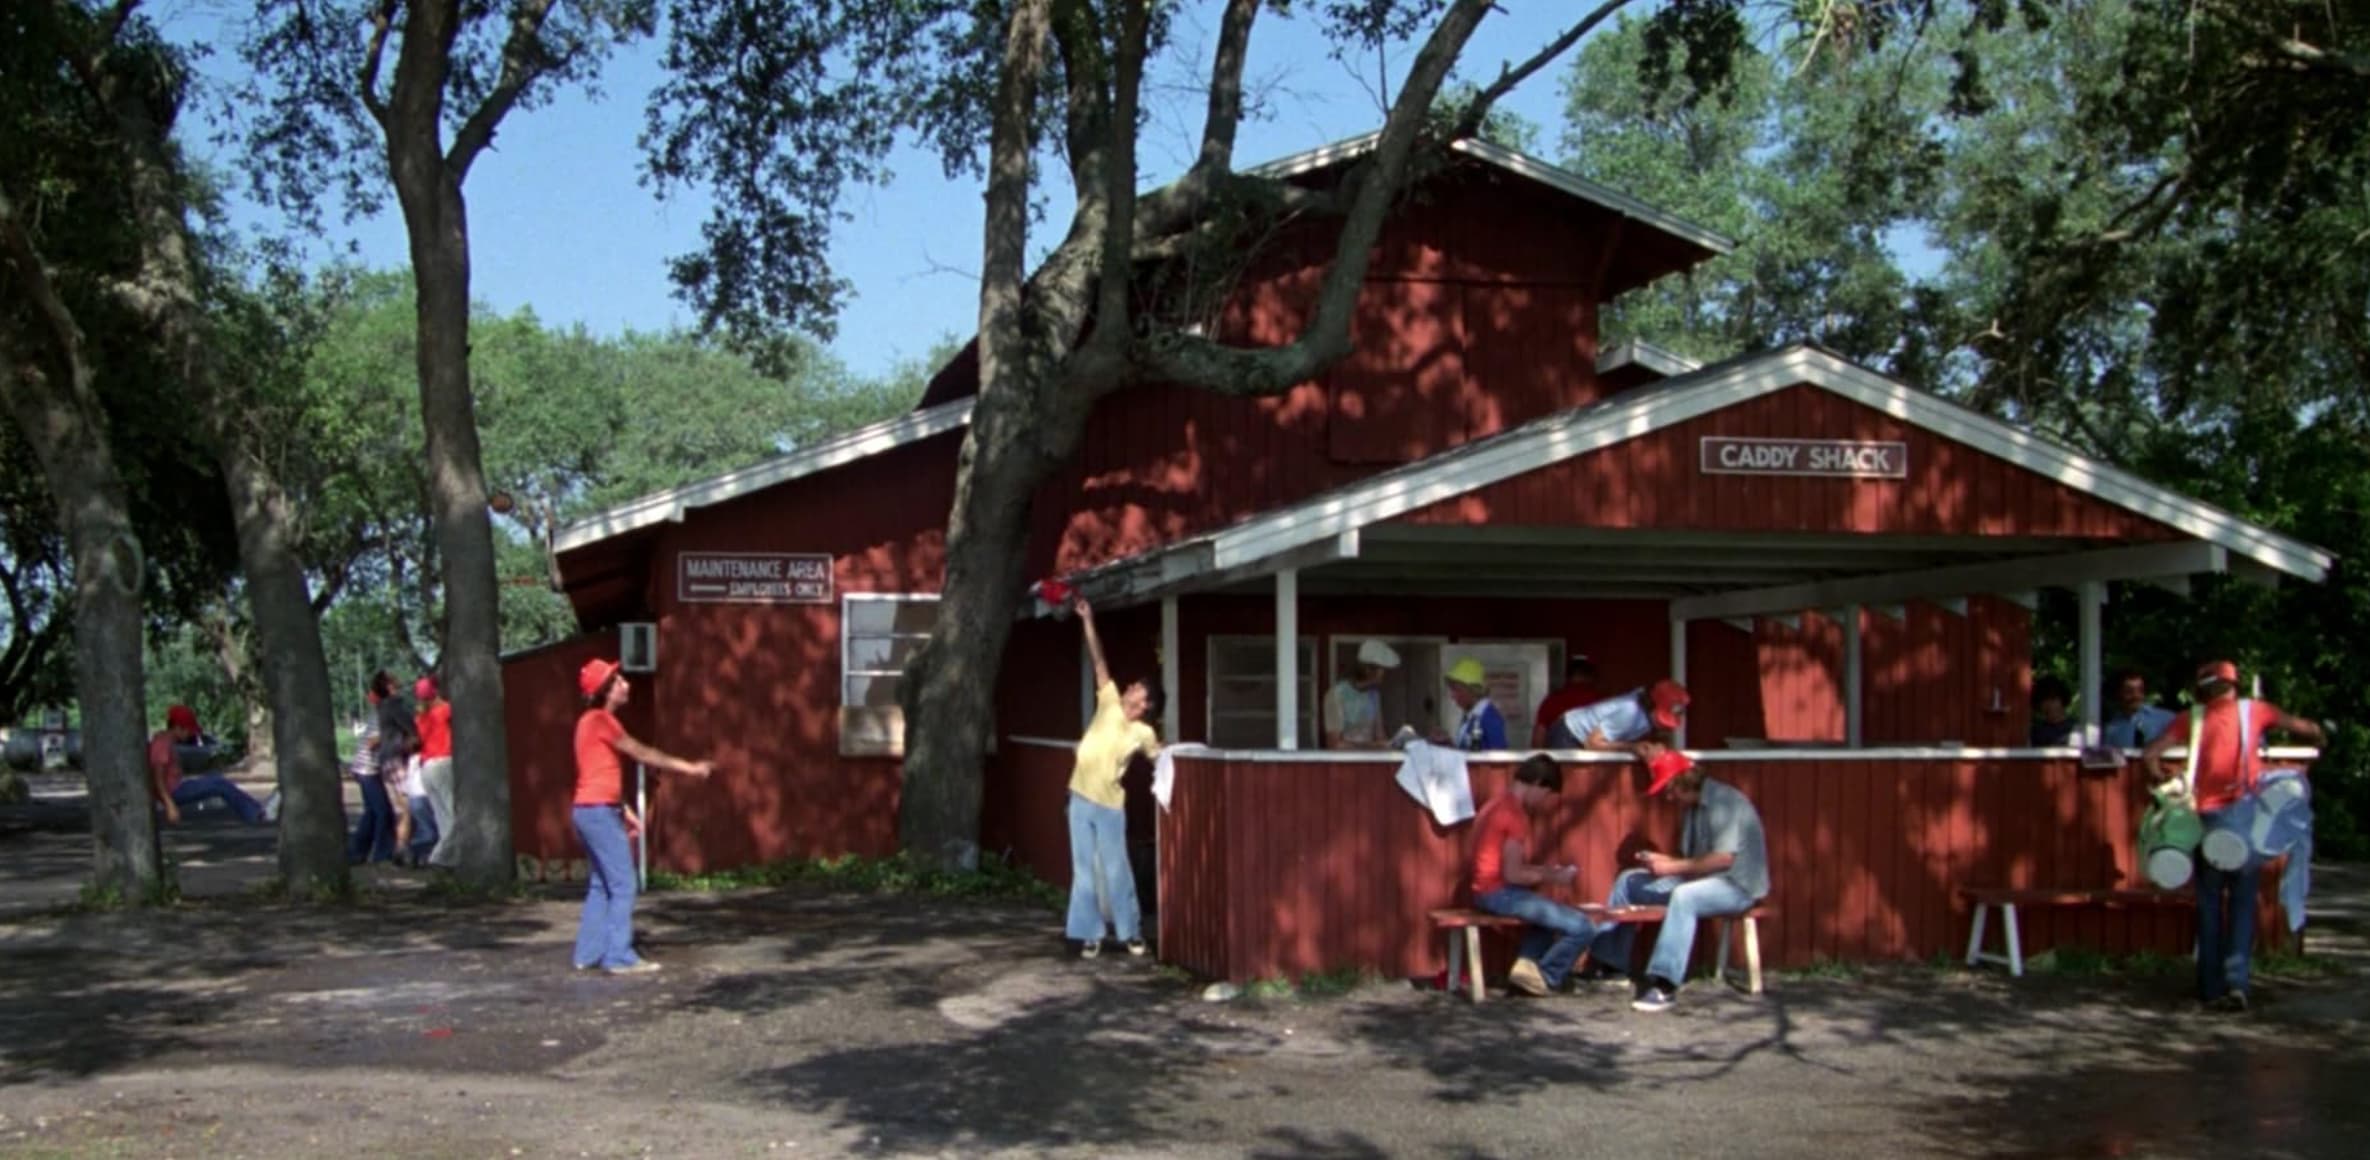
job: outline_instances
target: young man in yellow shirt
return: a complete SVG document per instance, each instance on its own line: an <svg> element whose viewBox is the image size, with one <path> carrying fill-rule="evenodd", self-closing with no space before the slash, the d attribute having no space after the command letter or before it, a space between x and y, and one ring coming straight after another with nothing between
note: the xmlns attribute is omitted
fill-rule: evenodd
<svg viewBox="0 0 2370 1160"><path fill-rule="evenodd" d="M1108 670L1089 602L1081 596L1074 602L1094 668L1097 708L1078 746L1067 806L1073 873L1066 923L1066 936L1079 942L1082 959L1099 956L1106 929L1105 910L1117 937L1133 956L1147 953L1141 930L1141 915L1127 849L1125 803L1121 779L1134 755L1157 756L1160 740L1146 720L1160 711L1162 690L1139 679L1120 690Z"/></svg>

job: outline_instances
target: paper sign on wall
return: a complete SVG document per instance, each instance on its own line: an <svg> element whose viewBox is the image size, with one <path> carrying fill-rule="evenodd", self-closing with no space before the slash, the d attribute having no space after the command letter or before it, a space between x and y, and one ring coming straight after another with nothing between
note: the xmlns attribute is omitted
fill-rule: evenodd
<svg viewBox="0 0 2370 1160"><path fill-rule="evenodd" d="M833 558L828 555L756 553L685 553L678 555L678 599L687 603L739 603L748 604L829 603L834 599Z"/></svg>

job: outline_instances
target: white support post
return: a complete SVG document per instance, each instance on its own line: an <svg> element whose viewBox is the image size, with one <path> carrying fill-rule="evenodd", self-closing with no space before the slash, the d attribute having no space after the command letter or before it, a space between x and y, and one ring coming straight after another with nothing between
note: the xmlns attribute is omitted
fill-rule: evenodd
<svg viewBox="0 0 2370 1160"><path fill-rule="evenodd" d="M1300 747L1297 734L1299 681L1298 666L1297 569L1288 568L1275 573L1275 612L1277 749L1294 751Z"/></svg>
<svg viewBox="0 0 2370 1160"><path fill-rule="evenodd" d="M2106 599L2106 584L2102 581L2085 581L2077 586L2079 605L2079 684L2077 699L2079 705L2082 745L2094 747L2101 743L2102 609Z"/></svg>
<svg viewBox="0 0 2370 1160"><path fill-rule="evenodd" d="M637 889L646 890L648 885L650 817L647 804L647 768L642 762L636 762L635 812L642 821L641 833L635 839L637 854Z"/></svg>
<svg viewBox="0 0 2370 1160"><path fill-rule="evenodd" d="M1858 603L1844 606L1838 613L1843 629L1843 686L1845 717L1845 743L1848 748L1861 748L1864 743L1864 653L1862 637L1862 608Z"/></svg>
<svg viewBox="0 0 2370 1160"><path fill-rule="evenodd" d="M1161 729L1163 744L1172 744L1178 739L1181 715L1180 696L1181 671L1179 633L1179 611L1176 597L1172 595L1162 597L1160 638L1161 658L1161 677L1165 699Z"/></svg>
<svg viewBox="0 0 2370 1160"><path fill-rule="evenodd" d="M1685 685L1687 678L1687 655L1688 621L1674 618L1671 623L1670 643L1671 653L1669 673L1671 679ZM1687 741L1687 717L1681 716L1679 726L1674 732L1674 743L1683 749Z"/></svg>

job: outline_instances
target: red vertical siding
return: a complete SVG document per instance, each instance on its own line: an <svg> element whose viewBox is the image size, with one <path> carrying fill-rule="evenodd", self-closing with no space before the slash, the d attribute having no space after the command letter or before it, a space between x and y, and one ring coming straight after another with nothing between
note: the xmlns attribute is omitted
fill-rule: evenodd
<svg viewBox="0 0 2370 1160"><path fill-rule="evenodd" d="M1410 512L1405 522L1424 524L1497 524L1705 530L1891 534L2023 535L2154 541L2177 535L2163 525L1814 386L1795 386ZM1847 479L1709 474L1699 471L1698 443L1705 435L1898 441L1908 444L1909 477L1901 480Z"/></svg>
<svg viewBox="0 0 2370 1160"><path fill-rule="evenodd" d="M1721 760L1711 770L1755 799L1767 831L1776 915L1764 927L1764 953L1776 968L1821 961L1899 961L1963 955L1968 919L1954 892L1973 885L2133 888L2135 805L2144 791L2133 779L2083 777L2070 760L1841 759L1809 756L1793 760ZM1180 757L1175 809L1162 817L1163 954L1206 975L1243 979L1358 966L1423 977L1442 968L1441 950L1422 918L1430 908L1464 904L1471 826L1439 827L1393 783L1394 766L1381 762L1258 762L1242 758ZM1674 848L1680 816L1673 807L1641 799L1634 766L1591 763L1569 767L1565 793L1534 826L1554 857L1583 867L1571 900L1600 901L1635 848ZM2031 910L2022 921L2028 955L2057 946L2184 954L2193 935L2185 909ZM1477 802L1502 787L1509 765L1478 762L1472 772Z"/></svg>

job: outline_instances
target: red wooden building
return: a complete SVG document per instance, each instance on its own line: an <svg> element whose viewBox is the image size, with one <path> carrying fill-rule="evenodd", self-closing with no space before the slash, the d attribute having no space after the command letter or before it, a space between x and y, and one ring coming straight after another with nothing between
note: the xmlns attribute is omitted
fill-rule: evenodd
<svg viewBox="0 0 2370 1160"><path fill-rule="evenodd" d="M1719 237L1528 157L1469 142L1392 217L1360 295L1354 356L1321 379L1266 400L1151 388L1116 395L1095 413L1078 459L1036 498L1031 574L1071 574L1099 601L1116 670L1159 676L1172 692L1163 737L1212 747L1180 759L1172 809L1137 808L1156 845L1161 954L1207 974L1240 977L1357 965L1424 974L1438 965L1419 918L1457 897L1465 827L1439 828L1392 781L1396 761L1313 752L1317 701L1366 638L1388 639L1408 660L1384 691L1387 713L1420 725L1446 719L1439 675L1458 657L1481 658L1518 737L1567 653L1585 651L1616 690L1671 673L1696 691L1687 743L1760 803L1772 842L1775 962L1930 955L1965 937L1949 891L1960 884L2108 886L2132 879L2135 778L2082 776L2074 749L2026 750L2031 593L2054 585L2082 593L2084 688L2097 689L2107 583L2221 572L2320 580L2328 555L1810 346L1770 351L1699 369L1642 343L1599 350L1597 314L1616 295L1723 251ZM662 747L714 755L726 775L662 788L651 834L654 863L684 870L893 848L902 731L893 696L899 667L933 622L948 504L977 375L967 356L943 369L911 415L595 516L559 537L561 573L587 635L510 661L506 671L518 850L536 858L576 857L566 815L574 667L625 642L649 668L629 725ZM1074 623L1035 619L1017 625L1004 664L982 844L1065 883L1067 754L1091 697ZM1581 892L1601 897L1623 853L1676 827L1642 802L1627 765L1574 756L1560 854L1587 868ZM1235 342L1287 341L1314 300L1324 247L1286 236L1259 256L1214 319ZM2028 942L2185 948L2181 918L2076 914L2028 922ZM1358 140L1273 164L1271 174L1321 183L1369 145ZM1519 752L1478 761L1475 791L1491 793Z"/></svg>

